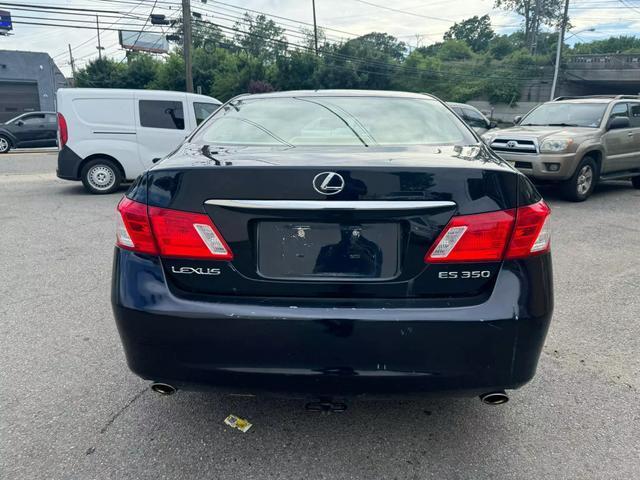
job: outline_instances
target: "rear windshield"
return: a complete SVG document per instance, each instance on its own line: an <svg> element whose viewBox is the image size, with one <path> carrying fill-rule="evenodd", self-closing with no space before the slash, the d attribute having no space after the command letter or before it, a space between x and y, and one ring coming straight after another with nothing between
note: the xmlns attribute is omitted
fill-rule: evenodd
<svg viewBox="0 0 640 480"><path fill-rule="evenodd" d="M599 128L606 109L607 104L603 103L584 104L572 103L548 103L540 106L522 119L521 125L525 126L529 125L536 126L570 126Z"/></svg>
<svg viewBox="0 0 640 480"><path fill-rule="evenodd" d="M472 144L477 142L466 126L438 101L428 99L364 97L287 97L247 99L240 99L221 108L196 134L192 141L210 144L315 146L430 145Z"/></svg>

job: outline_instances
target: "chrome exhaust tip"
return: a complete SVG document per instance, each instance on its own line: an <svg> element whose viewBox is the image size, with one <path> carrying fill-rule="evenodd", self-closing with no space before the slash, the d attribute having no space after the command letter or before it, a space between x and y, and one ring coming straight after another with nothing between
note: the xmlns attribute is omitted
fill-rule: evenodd
<svg viewBox="0 0 640 480"><path fill-rule="evenodd" d="M509 398L505 391L494 391L496 392L491 392L480 395L480 400L484 403L488 405L500 405L508 402Z"/></svg>
<svg viewBox="0 0 640 480"><path fill-rule="evenodd" d="M161 395L165 395L166 396L174 394L177 390L176 388L170 385L163 383L155 382L151 384L151 390Z"/></svg>

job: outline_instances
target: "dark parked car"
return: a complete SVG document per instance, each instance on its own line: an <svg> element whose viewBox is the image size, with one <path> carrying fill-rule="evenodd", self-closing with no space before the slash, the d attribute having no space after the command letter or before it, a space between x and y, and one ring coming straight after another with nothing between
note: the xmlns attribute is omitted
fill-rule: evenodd
<svg viewBox="0 0 640 480"><path fill-rule="evenodd" d="M57 145L57 118L55 112L31 112L16 117L0 125L0 153L6 153L12 148L41 147L53 147Z"/></svg>
<svg viewBox="0 0 640 480"><path fill-rule="evenodd" d="M130 368L161 393L172 393L178 388L214 387L240 393L262 390L320 395L382 394L451 391L480 394L487 403L503 403L507 398L503 390L517 388L533 377L552 313L553 303L548 208L528 179L485 147L473 131L435 97L401 92L303 91L240 96L230 100L192 134L181 147L140 176L119 204L112 290L112 306Z"/></svg>
<svg viewBox="0 0 640 480"><path fill-rule="evenodd" d="M481 112L476 108L470 105L461 103L447 102L448 105L478 134L481 135L489 130L497 127L497 123L491 121Z"/></svg>

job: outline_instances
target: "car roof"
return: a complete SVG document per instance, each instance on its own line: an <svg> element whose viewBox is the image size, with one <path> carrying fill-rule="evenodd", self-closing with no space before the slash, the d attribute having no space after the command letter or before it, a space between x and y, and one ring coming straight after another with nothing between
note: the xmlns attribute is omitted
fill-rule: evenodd
<svg viewBox="0 0 640 480"><path fill-rule="evenodd" d="M573 99L570 99L547 102L545 103L564 103L571 104L575 103L582 104L592 104L597 103L606 104L617 101L617 99L611 98L577 98Z"/></svg>
<svg viewBox="0 0 640 480"><path fill-rule="evenodd" d="M302 97L321 97L325 96L342 97L351 97L355 96L370 97L385 97L425 99L425 98L437 100L434 96L428 94L388 90L368 90L346 89L320 89L316 90L300 90L273 92L257 94L241 94L235 98L243 97L260 98L277 98Z"/></svg>
<svg viewBox="0 0 640 480"><path fill-rule="evenodd" d="M156 90L134 89L93 88L59 88L58 95L88 98L99 96L110 98L121 96L132 96L137 95L141 97L147 96L156 98L174 98L178 95L184 95L194 100L201 100L210 103L212 100L221 104L219 100L209 96L178 91Z"/></svg>

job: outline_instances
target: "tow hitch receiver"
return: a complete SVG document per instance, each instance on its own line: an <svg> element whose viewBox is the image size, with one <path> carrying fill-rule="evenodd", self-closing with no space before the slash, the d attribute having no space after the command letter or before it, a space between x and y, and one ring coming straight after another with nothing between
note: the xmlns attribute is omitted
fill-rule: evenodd
<svg viewBox="0 0 640 480"><path fill-rule="evenodd" d="M328 397L321 397L317 400L306 403L305 408L306 410L311 411L324 413L337 412L343 412L347 409L347 405L343 402L337 401Z"/></svg>

